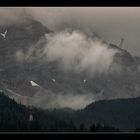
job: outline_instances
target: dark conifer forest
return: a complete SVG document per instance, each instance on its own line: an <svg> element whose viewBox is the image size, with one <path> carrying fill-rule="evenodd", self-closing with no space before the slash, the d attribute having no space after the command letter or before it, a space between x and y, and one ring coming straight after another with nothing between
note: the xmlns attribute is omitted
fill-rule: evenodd
<svg viewBox="0 0 140 140"><path fill-rule="evenodd" d="M119 129L117 129L113 127L107 126L103 126L99 124L96 124L92 123L88 128L82 123L77 127L72 119L65 121L65 118L62 117L63 115L63 113L58 113L60 114L62 119L58 119L59 117L57 113L52 113L55 111L36 109L38 108L32 108L33 120L31 121L29 121L29 109L23 105L15 102L14 99L11 99L7 96L3 94L0 94L0 132L119 132Z"/></svg>

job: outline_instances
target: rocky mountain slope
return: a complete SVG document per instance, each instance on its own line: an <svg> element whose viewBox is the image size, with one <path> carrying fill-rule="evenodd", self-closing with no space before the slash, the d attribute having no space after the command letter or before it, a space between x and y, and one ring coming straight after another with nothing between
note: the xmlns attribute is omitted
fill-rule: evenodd
<svg viewBox="0 0 140 140"><path fill-rule="evenodd" d="M13 92L17 93L21 95L32 97L37 93L40 92L44 94L48 94L46 92L57 94L60 93L66 94L68 93L72 93L77 95L81 95L89 93L96 95L96 99L92 99L95 100L104 99L136 97L140 95L140 82L139 73L140 75L139 65L134 57L127 51L122 49L115 45L111 44L110 43L109 47L119 50L119 54L118 52L115 56L114 61L112 68L121 66L122 69L120 73L110 73L107 75L103 75L92 78L88 77L85 73L80 73L78 74L70 72L65 72L60 70L55 62L49 63L42 61L41 58L35 61L31 61L27 58L23 61L18 61L16 57L17 51L22 50L26 52L31 45L37 48L42 46L44 43L40 43L37 47L35 44L41 39L44 39L46 33L50 33L51 31L39 23L35 21L29 21L28 23L21 25L14 25L7 27L1 27L0 32L7 30L7 35L5 39L0 35L0 88L8 92L6 89L10 89ZM34 90L30 83L31 79L36 82L42 87L46 90ZM84 84L84 79L86 81Z"/></svg>

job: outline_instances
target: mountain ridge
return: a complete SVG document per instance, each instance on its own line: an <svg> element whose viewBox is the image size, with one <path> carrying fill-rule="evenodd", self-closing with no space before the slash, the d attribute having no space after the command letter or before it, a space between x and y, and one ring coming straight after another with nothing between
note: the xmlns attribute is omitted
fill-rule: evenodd
<svg viewBox="0 0 140 140"><path fill-rule="evenodd" d="M35 44L47 33L51 32L50 30L43 26L39 23L35 21L31 21L26 24L18 27L13 25L7 29L7 37L4 41L1 37L0 52L0 70L1 88L8 88L21 95L28 95L32 96L37 91L33 90L29 82L30 80L36 81L39 85L45 89L54 93L54 94L67 93L72 93L75 95L82 95L90 93L96 96L103 91L102 96L96 99L98 100L103 99L138 97L140 94L140 79L138 76L140 73L140 71L134 67L139 65L133 62L136 61L130 53L125 50L120 49L118 46L113 46L123 53L116 54L118 55L114 58L116 63L119 64L118 67L119 69L119 66L123 67L123 71L119 73L112 73L108 75L101 75L94 78L90 78L84 73L74 74L76 73L62 71L58 68L57 63L50 63L44 62L40 59L36 61L29 61L28 59L22 62L18 62L16 58L16 52L19 50L27 51L30 46L36 47ZM18 40L14 39L15 35L22 38ZM11 39L9 41L8 36L9 35ZM51 81L55 78L55 82ZM86 79L86 83L82 82ZM39 47L43 44L39 44L41 45L37 47ZM42 92L45 94L47 92ZM4 29L2 32L6 30ZM11 29L11 34L10 32Z"/></svg>

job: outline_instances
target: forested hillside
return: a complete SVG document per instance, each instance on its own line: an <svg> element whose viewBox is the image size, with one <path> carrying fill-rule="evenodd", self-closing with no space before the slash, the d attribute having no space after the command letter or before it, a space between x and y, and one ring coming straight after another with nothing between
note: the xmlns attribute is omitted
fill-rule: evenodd
<svg viewBox="0 0 140 140"><path fill-rule="evenodd" d="M103 126L99 124L96 124L96 126L93 122L89 128L87 128L82 122L79 127L75 127L77 126L74 124L72 119L68 119L66 122L65 119L59 119L60 117L56 115L53 111L37 109L32 107L32 111L33 119L32 121L29 121L29 108L17 103L13 100L8 98L9 97L3 94L0 94L0 132L32 132L30 131L39 132L86 132L86 131L90 132L115 131L119 131L119 130L109 126ZM61 117L63 116L63 113L60 113Z"/></svg>

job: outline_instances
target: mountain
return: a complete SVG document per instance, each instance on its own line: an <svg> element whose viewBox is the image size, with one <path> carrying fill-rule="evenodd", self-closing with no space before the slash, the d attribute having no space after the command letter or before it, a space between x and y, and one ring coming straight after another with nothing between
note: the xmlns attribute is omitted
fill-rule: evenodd
<svg viewBox="0 0 140 140"><path fill-rule="evenodd" d="M136 65L140 65L140 57L139 56L135 56L134 58L136 63L138 64Z"/></svg>
<svg viewBox="0 0 140 140"><path fill-rule="evenodd" d="M115 61L114 59L115 62L123 65L124 66L129 67L136 66L136 63L134 58L129 52L124 49L121 48L116 45L112 44L109 44L109 47L112 48L113 48L119 51L120 52L115 55Z"/></svg>
<svg viewBox="0 0 140 140"><path fill-rule="evenodd" d="M137 69L138 65L135 58L127 51L118 47L118 46L111 44L107 47L110 47L116 49L119 51L114 58L114 65L112 65L111 69L116 68L122 68L121 73L110 73L107 75L103 75L92 78L88 76L84 73L79 73L79 74L71 72L67 72L60 70L56 62L50 63L42 61L42 58L35 59L35 61L31 61L20 52L27 52L31 46L36 49L33 53L36 57L37 53L37 50L42 47L43 44L46 43L45 34L53 32L38 22L33 20L29 20L28 22L21 25L13 25L5 27L0 27L0 32L5 32L7 29L7 34L5 39L0 35L0 89L4 90L8 95L12 93L16 93L23 96L33 97L35 95L39 95L40 92L40 96L47 94L54 94L54 97L60 93L64 94L71 93L75 95L85 95L88 93L92 94L96 96L96 100L106 99L121 98L127 98L131 97L132 98L140 96L140 80L139 76L140 72L138 68ZM30 83L31 80L36 82L41 87L33 87ZM24 61L17 61L16 55L23 56ZM42 103L41 99L40 101L35 102L36 105ZM86 82L84 85L83 82L86 78ZM45 104L44 108L47 107ZM55 79L55 81L51 79ZM20 100L22 101L22 97ZM96 95L101 95L97 96Z"/></svg>
<svg viewBox="0 0 140 140"><path fill-rule="evenodd" d="M106 132L110 131L114 132L118 132L119 130L114 127L111 127L107 125L103 126L99 124L97 125L96 126L93 122L89 128L86 128L84 124L83 123L79 126L81 127L76 127L76 126L73 120L67 119L65 122L65 119L60 119L59 115L60 116L62 117L64 112L59 110L59 114L54 113L54 111L50 110L43 110L35 108L30 106L26 107L25 106L14 101L14 99L11 99L2 92L0 92L0 132ZM29 121L29 117L32 113L33 119ZM69 112L67 109L65 110L68 112Z"/></svg>
<svg viewBox="0 0 140 140"><path fill-rule="evenodd" d="M92 122L99 122L101 123L110 125L120 129L122 131L126 131L126 132L130 131L134 131L136 128L140 128L140 110L139 112L140 106L140 97L136 97L138 98L121 99L109 100L104 100L92 103L88 105L87 106L85 109L80 112L80 117L84 120L85 124L89 124Z"/></svg>
<svg viewBox="0 0 140 140"><path fill-rule="evenodd" d="M51 132L60 131L74 131L76 128L73 126L67 123L65 123L65 121L57 119L57 116L52 115L49 111L46 111L46 112L40 109L37 109L33 107L32 108L33 121L31 123L29 120L29 116L30 112L29 107L25 107L24 105L16 103L14 100L15 99L11 99L7 96L3 94L5 93L0 93L0 132L26 132L30 131L39 132L44 132L42 131L48 132L53 131Z"/></svg>
<svg viewBox="0 0 140 140"><path fill-rule="evenodd" d="M134 132L137 128L139 131L140 125L140 110L139 112L140 104L140 97L136 97L138 98L119 99L103 100L94 102L88 105L83 109L79 110L76 111L68 108L60 109L54 109L49 112L58 118L58 119L63 120L68 123L71 119L72 120L76 127L79 128L80 128L81 124L83 124L85 128L89 129L93 123L96 127L99 123L101 127L106 126L112 126L113 128L117 128L115 131L116 133L117 129L122 132ZM110 129L109 133L111 131Z"/></svg>
<svg viewBox="0 0 140 140"><path fill-rule="evenodd" d="M32 90L30 88L30 82L32 78L30 76L30 64L26 63L18 63L16 59L16 53L17 51L23 49L25 52L29 47L30 46L36 44L40 38L44 36L46 32L47 33L51 31L45 27L38 22L33 20L29 20L27 23L20 25L13 25L6 27L2 27L0 28L0 32L5 32L3 31L7 30L7 34L5 39L2 38L2 36L0 36L0 70L1 88L10 87L8 88L13 89L19 92L20 89L24 91L29 91L29 92L22 92L28 95L28 93L31 92L29 93L33 94Z"/></svg>
<svg viewBox="0 0 140 140"><path fill-rule="evenodd" d="M140 97L136 97L138 98L119 99L103 100L94 102L88 105L83 109L75 111L67 109L55 110L53 111L53 115L54 114L60 118L58 119L62 119L66 121L69 120L73 120L74 124L78 127L83 123L86 128L89 128L91 125L92 124L98 125L99 124L102 126L111 126L115 128L117 128L122 132L134 132L137 128L139 131L140 125Z"/></svg>

